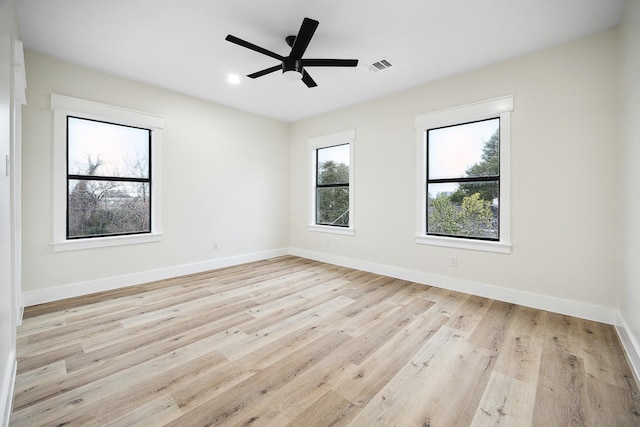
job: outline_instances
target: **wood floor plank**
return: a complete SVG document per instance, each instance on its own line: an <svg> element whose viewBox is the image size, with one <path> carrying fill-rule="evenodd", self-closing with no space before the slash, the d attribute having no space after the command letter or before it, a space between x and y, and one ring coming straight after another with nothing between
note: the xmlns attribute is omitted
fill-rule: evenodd
<svg viewBox="0 0 640 427"><path fill-rule="evenodd" d="M375 396L357 415L352 421L352 425L395 425L399 426L412 425L469 425L463 419L470 416L460 409L468 395L468 387L475 382L476 378L460 374L460 364L469 362L476 369L482 371L489 363L490 356L488 351L470 358L473 350L459 331L443 325L423 347ZM444 394L435 387L424 387L431 383L456 385L456 394ZM429 402L429 406L422 403Z"/></svg>
<svg viewBox="0 0 640 427"><path fill-rule="evenodd" d="M71 343L59 349L56 344L52 344L53 350L39 353L32 355L22 352L18 357L17 375L59 361L66 361L67 358L82 354L82 345L79 341L75 343Z"/></svg>
<svg viewBox="0 0 640 427"><path fill-rule="evenodd" d="M103 380L113 386L105 390L87 390L82 390L82 397L74 400L76 410L60 418L56 418L54 422L59 425L74 425L101 424L102 420L125 417L140 410L152 402L160 395L170 394L173 390L186 386L200 376L211 375L213 371L228 360L216 352L210 352L196 358L189 358L164 360L165 364L155 363L136 369L131 369L126 376L116 380L114 375ZM131 381L136 383L136 394L131 394L123 391ZM177 411L172 411L174 415L181 416ZM75 403L81 398L82 402Z"/></svg>
<svg viewBox="0 0 640 427"><path fill-rule="evenodd" d="M424 317L420 317L408 324L394 337L358 365L352 362L345 365L338 376L330 383L331 388L335 390L355 404L362 407L370 402L373 398L416 354L446 322L448 318L439 313L432 313L426 312Z"/></svg>
<svg viewBox="0 0 640 427"><path fill-rule="evenodd" d="M218 343L233 341L236 336L231 326L241 322L246 319L251 317L245 313L235 315L196 329L185 331L175 336L160 340L132 352L119 354L112 358L101 362L97 362L87 368L71 372L66 376L54 382L43 383L38 387L33 387L26 393L15 394L14 403L14 410L23 408L46 399L51 399L59 394L68 392L91 383L96 383L104 378L125 370L145 363L158 357L174 357L184 351L193 352L193 347L206 346L210 349L214 349ZM240 332L237 328L235 332Z"/></svg>
<svg viewBox="0 0 640 427"><path fill-rule="evenodd" d="M519 427L530 426L533 415L533 408L529 402L535 401L536 385L531 383L524 382L497 371L493 371L470 426L476 427L502 426Z"/></svg>
<svg viewBox="0 0 640 427"><path fill-rule="evenodd" d="M327 355L344 342L350 338L346 335L332 332L327 334L285 358L256 373L250 378L227 390L227 392L215 399L210 400L192 409L184 415L168 424L177 426L186 425L221 425L227 423L233 423L236 419L245 416L240 411L255 400L263 398L268 394L273 393Z"/></svg>
<svg viewBox="0 0 640 427"><path fill-rule="evenodd" d="M308 426L551 426L561 425L606 426L640 426L640 391L612 326L296 257L286 256L99 293L27 308L17 335L18 366L10 427L51 425L124 426Z"/></svg>
<svg viewBox="0 0 640 427"><path fill-rule="evenodd" d="M537 388L533 419L533 426L566 425L586 425L587 421L585 414L588 402L585 398L585 376L583 361L566 350L556 339L551 338L545 344L541 364L544 368L540 373Z"/></svg>
<svg viewBox="0 0 640 427"><path fill-rule="evenodd" d="M372 325L368 332L354 339L354 342L357 343L358 351L350 360L350 362L358 365L388 341L392 339L399 331L430 308L434 302L419 299L415 299L413 302L396 311L390 316L378 323Z"/></svg>
<svg viewBox="0 0 640 427"><path fill-rule="evenodd" d="M291 332L315 323L317 319L328 315L347 305L353 303L353 300L339 296L288 318L277 324L273 325L247 336L246 340L240 345L234 344L220 347L219 350L231 360L235 360L277 341Z"/></svg>
<svg viewBox="0 0 640 427"><path fill-rule="evenodd" d="M303 426L314 427L343 425L342 421L348 418L350 414L356 410L356 406L332 390L328 390L316 401L308 408L296 418L286 425L292 427Z"/></svg>
<svg viewBox="0 0 640 427"><path fill-rule="evenodd" d="M355 366L352 361L362 359L362 346L371 347L371 351L379 346L366 343L372 340L375 329L383 329L379 323L372 326L369 336L365 335L349 340L340 346L339 351L334 352L321 360L315 365L281 388L278 392L278 401L276 405L272 402L262 402L262 406L255 405L245 410L258 425L268 425L279 426L288 424L302 416L304 412L319 404L318 400L323 398L328 389L336 390L342 397L347 395L336 388L337 378L344 376L343 366ZM406 347L415 348L421 344L405 339L414 329L423 327L423 322L415 319L404 327L403 333L393 336L394 343L387 341L377 350L372 353L377 355L384 352L383 348L390 349L402 344ZM400 365L391 358L377 364L382 378L387 375L392 376L394 367ZM350 410L345 412L339 410L340 416L334 420L335 425L346 424L355 413ZM415 306L405 312L405 316L413 311L418 307L431 305L422 301L417 301ZM395 357L404 356L408 353L414 354L410 350L401 352L391 351ZM397 323L399 318L393 319L389 318L389 325ZM362 401L358 401L357 406L362 406ZM380 330L380 336L385 336L384 332ZM342 398L336 401L345 402ZM367 361L374 356L370 356Z"/></svg>
<svg viewBox="0 0 640 427"><path fill-rule="evenodd" d="M509 326L505 331L501 347L496 359L495 370L511 378L534 385L537 383L541 362L544 334L543 327L546 313L539 310L523 307L515 307Z"/></svg>
<svg viewBox="0 0 640 427"><path fill-rule="evenodd" d="M177 418L182 414L178 406L171 396L163 393L158 395L155 399L118 418L106 420L102 425L104 427L119 427L123 426L132 427L139 427L162 426L169 420Z"/></svg>

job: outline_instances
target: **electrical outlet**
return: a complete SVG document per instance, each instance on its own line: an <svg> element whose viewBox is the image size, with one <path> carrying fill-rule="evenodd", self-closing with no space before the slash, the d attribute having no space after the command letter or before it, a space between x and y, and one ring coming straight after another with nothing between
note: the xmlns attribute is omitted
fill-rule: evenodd
<svg viewBox="0 0 640 427"><path fill-rule="evenodd" d="M457 267L458 265L458 261L457 257L451 257L450 260L450 267Z"/></svg>
<svg viewBox="0 0 640 427"><path fill-rule="evenodd" d="M213 244L213 250L215 251L219 250L219 245L217 241L214 241Z"/></svg>
<svg viewBox="0 0 640 427"><path fill-rule="evenodd" d="M324 242L323 241L325 247L331 247L331 240L329 239L325 239Z"/></svg>

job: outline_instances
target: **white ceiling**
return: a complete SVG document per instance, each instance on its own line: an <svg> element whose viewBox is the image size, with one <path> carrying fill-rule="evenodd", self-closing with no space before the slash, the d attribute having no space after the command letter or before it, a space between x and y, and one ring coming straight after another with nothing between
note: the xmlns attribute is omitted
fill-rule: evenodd
<svg viewBox="0 0 640 427"><path fill-rule="evenodd" d="M125 0L16 0L20 35L26 48L113 74L151 84L283 121L295 121L467 70L472 69L616 27L623 16L625 0L394 0ZM355 58L361 61L357 68L308 68L309 72L319 86L309 89L301 82L287 81L277 72L254 80L244 77L240 85L232 86L225 81L228 73L248 74L277 64L276 60L225 41L225 35L230 34L285 56L290 52L284 37L296 34L304 17L316 19L320 24L305 54L309 58ZM386 57L394 67L375 73L369 71L365 65Z"/></svg>

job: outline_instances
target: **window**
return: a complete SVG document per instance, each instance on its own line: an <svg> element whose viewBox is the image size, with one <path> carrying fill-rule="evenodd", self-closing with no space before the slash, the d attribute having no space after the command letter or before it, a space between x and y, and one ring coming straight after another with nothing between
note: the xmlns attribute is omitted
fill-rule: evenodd
<svg viewBox="0 0 640 427"><path fill-rule="evenodd" d="M348 227L349 223L349 143L336 146L316 149L316 200L315 223L319 225L330 225Z"/></svg>
<svg viewBox="0 0 640 427"><path fill-rule="evenodd" d="M509 177L510 114L513 108L513 97L506 97L416 116L420 169L418 227L416 243L500 252L510 252Z"/></svg>
<svg viewBox="0 0 640 427"><path fill-rule="evenodd" d="M156 241L161 237L160 145L160 139L164 121L156 116L74 98L53 94L51 98L51 105L54 112L54 247L56 251Z"/></svg>
<svg viewBox="0 0 640 427"><path fill-rule="evenodd" d="M500 181L499 158L499 140L500 118L486 120L427 130L426 142L427 162L427 235L436 235L499 241L499 185Z"/></svg>
<svg viewBox="0 0 640 427"><path fill-rule="evenodd" d="M353 156L355 131L351 130L314 138L309 141L310 155L311 185L311 217L309 229L313 231L321 231L339 234L353 234Z"/></svg>
<svg viewBox="0 0 640 427"><path fill-rule="evenodd" d="M67 120L67 239L121 235L151 232L151 183L150 172L151 130L69 116Z"/></svg>

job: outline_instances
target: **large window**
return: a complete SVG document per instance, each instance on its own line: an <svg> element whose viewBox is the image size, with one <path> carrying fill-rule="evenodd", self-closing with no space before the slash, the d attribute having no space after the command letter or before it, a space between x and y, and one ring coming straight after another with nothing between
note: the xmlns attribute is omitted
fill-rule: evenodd
<svg viewBox="0 0 640 427"><path fill-rule="evenodd" d="M157 241L161 234L160 139L164 121L160 117L112 106L54 94L51 97L51 106L54 112L54 251Z"/></svg>
<svg viewBox="0 0 640 427"><path fill-rule="evenodd" d="M416 116L420 174L417 243L501 252L510 252L509 177L510 113L513 108L513 97L506 97Z"/></svg>
<svg viewBox="0 0 640 427"><path fill-rule="evenodd" d="M151 232L151 140L151 130L112 123L67 116L67 238L97 237Z"/></svg>
<svg viewBox="0 0 640 427"><path fill-rule="evenodd" d="M434 235L499 241L500 135L500 118L491 119L427 130L426 140L427 148L427 235Z"/></svg>
<svg viewBox="0 0 640 427"><path fill-rule="evenodd" d="M310 230L315 231L323 231L341 234L353 234L353 148L355 131L351 130L314 138L309 141L310 155L311 185L311 213Z"/></svg>

